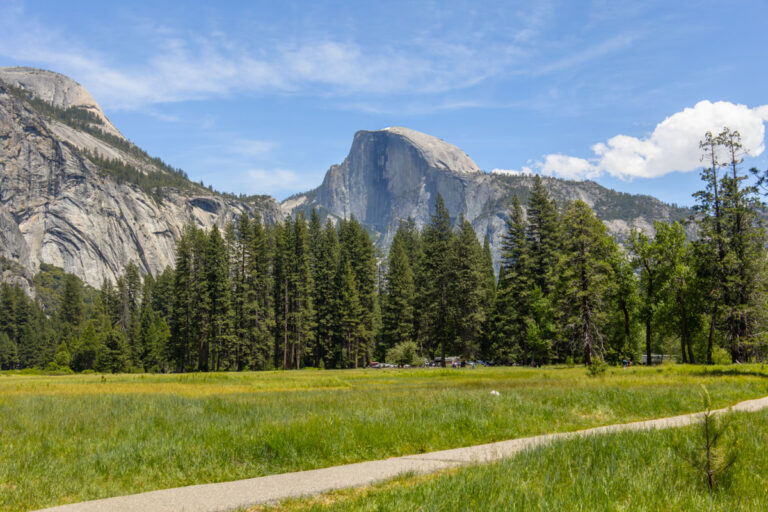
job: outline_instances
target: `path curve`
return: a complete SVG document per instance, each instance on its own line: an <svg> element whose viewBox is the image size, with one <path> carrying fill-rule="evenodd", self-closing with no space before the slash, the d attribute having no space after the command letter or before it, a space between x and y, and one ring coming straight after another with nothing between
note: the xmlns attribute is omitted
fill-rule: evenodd
<svg viewBox="0 0 768 512"><path fill-rule="evenodd" d="M408 472L424 474L459 466L486 463L509 457L522 451L550 443L556 440L618 432L683 427L700 420L702 412L677 416L591 428L572 432L541 435L467 447L358 463L298 472L272 475L236 481L188 486L65 505L44 509L45 512L219 512L277 502L289 498L309 496L333 490L374 484ZM739 403L731 407L713 411L719 413L727 411L751 412L768 408L768 396Z"/></svg>

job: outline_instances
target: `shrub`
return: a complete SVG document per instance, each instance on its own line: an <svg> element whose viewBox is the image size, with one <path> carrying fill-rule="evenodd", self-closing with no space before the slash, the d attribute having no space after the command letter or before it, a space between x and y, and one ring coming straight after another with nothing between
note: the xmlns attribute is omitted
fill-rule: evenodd
<svg viewBox="0 0 768 512"><path fill-rule="evenodd" d="M732 359L730 353L725 349L721 347L716 347L713 351L712 358L714 364L721 364L726 365L732 363Z"/></svg>
<svg viewBox="0 0 768 512"><path fill-rule="evenodd" d="M406 365L417 366L423 362L418 355L418 347L416 343L411 341L405 341L407 342L402 342L387 350L386 357L386 361L391 364L400 365Z"/></svg>
<svg viewBox="0 0 768 512"><path fill-rule="evenodd" d="M599 358L594 358L587 368L588 375L592 377L596 377L605 374L607 369L607 365L604 360Z"/></svg>

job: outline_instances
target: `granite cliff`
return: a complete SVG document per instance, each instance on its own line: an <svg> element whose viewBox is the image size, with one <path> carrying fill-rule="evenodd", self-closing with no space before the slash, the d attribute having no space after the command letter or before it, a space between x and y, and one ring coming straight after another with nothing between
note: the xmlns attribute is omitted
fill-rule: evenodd
<svg viewBox="0 0 768 512"><path fill-rule="evenodd" d="M359 131L354 137L348 157L340 164L331 166L319 188L287 198L281 205L269 196L237 197L212 191L188 180L183 172L153 158L124 138L91 95L75 81L56 73L29 68L0 68L0 279L27 285L42 263L53 264L75 274L94 287L121 274L126 263L132 261L145 273L158 273L173 262L176 242L184 225L191 222L203 228L221 226L245 212L258 212L270 223L301 210L317 209L331 218L356 217L369 229L379 247L386 251L401 219L412 217L420 227L427 223L438 192L442 195L452 215L462 214L472 223L480 238L488 236L497 262L507 210L515 193L525 205L534 177L483 172L461 149L435 137L405 128L393 127L378 131ZM688 210L665 204L654 198L615 192L590 181L576 182L544 177L545 185L560 204L579 198L589 203L617 239L624 240L632 227L650 231L654 220L675 220L688 215Z"/></svg>
<svg viewBox="0 0 768 512"><path fill-rule="evenodd" d="M150 157L123 137L107 118L88 92L71 79L55 73L27 68L0 68L0 256L6 262L1 266L5 280L23 280L36 272L41 262L53 264L77 275L92 286L98 286L105 278L113 280L122 273L125 264L132 260L145 273L158 273L173 262L176 242L184 225L190 221L204 228L223 224L245 211L257 211L270 222L282 217L278 203L270 197L259 196L242 199L215 193L186 179L183 174Z"/></svg>
<svg viewBox="0 0 768 512"><path fill-rule="evenodd" d="M317 208L328 216L345 218L353 215L377 237L377 245L385 249L389 246L400 221L412 217L420 227L428 222L437 194L441 194L452 216L464 215L473 225L480 239L488 235L494 256L498 262L507 211L515 193L525 205L534 177L529 175L514 175L484 172L459 148L437 138L410 129L397 127L376 131L360 131L355 134L349 154L341 164L332 166L319 187L306 193L293 196L282 202L285 214ZM559 204L578 199L586 201L618 240L624 241L632 228L651 231L655 220L676 220L689 215L689 210L666 204L650 196L626 194L607 189L591 181L577 182L545 177L542 181Z"/></svg>

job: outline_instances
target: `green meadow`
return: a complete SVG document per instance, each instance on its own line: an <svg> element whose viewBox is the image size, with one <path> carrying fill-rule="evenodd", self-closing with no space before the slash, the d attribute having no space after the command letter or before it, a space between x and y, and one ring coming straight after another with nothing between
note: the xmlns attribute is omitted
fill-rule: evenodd
<svg viewBox="0 0 768 512"><path fill-rule="evenodd" d="M677 454L676 448L682 435L696 437L698 428L616 434L557 442L491 465L468 467L428 476L405 476L373 487L340 491L305 500L293 500L274 507L255 507L248 512L265 512L279 509L284 512L409 511L439 510L444 512L473 510L492 511L648 511L728 511L763 512L768 505L768 410L755 413L736 413L732 420L732 440L739 440L739 455L733 468L713 492L709 491L701 474L697 474Z"/></svg>
<svg viewBox="0 0 768 512"><path fill-rule="evenodd" d="M768 369L747 365L736 367L667 366L652 368L610 369L601 377L588 377L585 368L513 368L305 371L155 375L82 375L52 376L0 373L0 510L17 511L162 488L238 479L443 449L551 432L558 432L700 410L700 385L706 385L716 408L768 394ZM503 471L496 466L476 471ZM619 450L615 456L631 457Z"/></svg>

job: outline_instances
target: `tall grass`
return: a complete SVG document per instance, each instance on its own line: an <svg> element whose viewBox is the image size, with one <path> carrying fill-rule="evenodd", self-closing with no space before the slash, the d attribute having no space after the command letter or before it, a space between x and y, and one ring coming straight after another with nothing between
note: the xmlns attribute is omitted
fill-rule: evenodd
<svg viewBox="0 0 768 512"><path fill-rule="evenodd" d="M701 476L675 454L676 432L672 430L624 433L557 442L492 465L464 468L426 477L404 477L369 489L341 491L308 500L296 500L281 504L279 509L287 512L312 511L414 511L437 510L448 512L474 510L501 511L765 511L768 507L768 453L765 448L768 437L768 411L735 414L733 435L741 440L742 447L737 462L729 476L714 492L710 491ZM697 436L696 427L687 427L681 434ZM270 507L256 507L251 512L274 509Z"/></svg>
<svg viewBox="0 0 768 512"><path fill-rule="evenodd" d="M768 381L758 368L747 369L755 375L706 375L702 368L610 370L605 377L588 378L584 369L529 369L515 368L393 371L381 370L164 375L68 376L0 375L0 510L20 510L168 487L244 478L462 446L536 434L561 431L693 411L700 407L699 384L707 384L716 407L768 393Z"/></svg>

